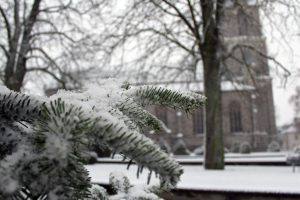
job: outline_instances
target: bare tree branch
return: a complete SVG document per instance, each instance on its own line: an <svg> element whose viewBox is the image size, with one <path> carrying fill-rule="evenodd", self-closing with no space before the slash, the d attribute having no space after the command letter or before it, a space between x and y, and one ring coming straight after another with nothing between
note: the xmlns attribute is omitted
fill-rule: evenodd
<svg viewBox="0 0 300 200"><path fill-rule="evenodd" d="M5 12L1 6L0 4L0 13L4 20L5 26L6 28L8 41L11 41L12 34L11 33L11 28L8 18L5 13Z"/></svg>
<svg viewBox="0 0 300 200"><path fill-rule="evenodd" d="M6 45L0 44L0 47L4 53L7 59L9 56L9 54L5 46Z"/></svg>
<svg viewBox="0 0 300 200"><path fill-rule="evenodd" d="M31 34L31 38L32 38L43 35L56 35L61 36L65 38L71 42L75 43L76 41L65 33L66 32L54 31L45 31L43 32L39 32Z"/></svg>
<svg viewBox="0 0 300 200"><path fill-rule="evenodd" d="M63 89L66 89L66 85L65 81L64 81L56 75L46 67L42 68L43 67L32 67L28 69L27 68L27 72L41 71L49 75L62 85Z"/></svg>
<svg viewBox="0 0 300 200"><path fill-rule="evenodd" d="M196 31L195 33L195 27L193 27L183 13L180 12L179 8L176 7L174 3L172 3L167 0L162 0L162 2L166 3L168 5L176 11L178 15L183 21L193 34L195 35Z"/></svg>
<svg viewBox="0 0 300 200"><path fill-rule="evenodd" d="M101 3L91 0L66 1L56 0L50 2L39 0L28 1L10 0L3 0L4 2L0 7L0 18L1 16L0 26L6 28L0 30L2 32L9 35L1 39L1 44L0 48L4 53L5 56L0 61L4 67L5 83L10 89L16 90L20 90L24 83L23 81L28 67L36 66L44 68L49 65L48 72L43 69L38 72L58 74L65 79L66 84L78 84L77 77L75 72L85 70L84 68L93 68L98 60L91 60L92 55L100 48L97 32L88 28L92 24L95 29L99 28L96 22L100 19L100 15L96 14L96 10L100 9ZM59 85L63 83L58 81ZM94 15L92 18L89 16Z"/></svg>

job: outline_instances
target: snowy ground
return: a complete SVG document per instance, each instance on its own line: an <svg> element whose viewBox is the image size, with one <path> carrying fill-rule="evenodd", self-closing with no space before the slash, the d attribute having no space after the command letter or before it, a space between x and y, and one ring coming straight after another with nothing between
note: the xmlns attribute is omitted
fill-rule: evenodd
<svg viewBox="0 0 300 200"><path fill-rule="evenodd" d="M208 190L217 191L231 191L254 192L292 194L300 194L300 169L294 174L291 167L249 166L227 166L225 171L205 171L202 166L195 166L184 165L184 173L178 186L178 188L183 189ZM136 177L136 165L131 165L129 170L125 170L127 165L121 164L96 164L86 166L90 173L92 180L92 182L106 184L108 183L109 173L113 171L121 171L128 176L132 184L146 184L148 172L145 170L138 180ZM153 175L151 182L151 184L159 183L158 182Z"/></svg>

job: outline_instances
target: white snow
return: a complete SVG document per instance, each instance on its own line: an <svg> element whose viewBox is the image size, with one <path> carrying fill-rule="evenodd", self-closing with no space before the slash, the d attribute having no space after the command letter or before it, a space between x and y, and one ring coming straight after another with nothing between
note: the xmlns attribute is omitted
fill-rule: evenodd
<svg viewBox="0 0 300 200"><path fill-rule="evenodd" d="M277 193L295 193L300 194L300 190L299 186L300 182L300 173L292 173L291 167L273 167L251 166L227 166L225 171L210 171L204 170L202 166L184 166L185 173L182 177L182 181L179 183L178 188L195 189L207 190L222 191L233 191L254 192Z"/></svg>
<svg viewBox="0 0 300 200"><path fill-rule="evenodd" d="M117 171L126 175L129 179L131 184L147 184L148 172L150 172L146 169L143 170L143 173L140 174L138 180L136 176L137 169L137 165L133 164L130 166L129 170L126 169L128 165L124 164L96 164L92 165L87 165L86 167L90 174L91 179L93 183L109 184L109 176L112 171ZM154 177L156 176L152 176L151 180L151 184L158 184L160 180Z"/></svg>
<svg viewBox="0 0 300 200"><path fill-rule="evenodd" d="M67 158L70 152L69 152L71 148L69 147L69 143L67 138L64 138L64 137L72 135L62 134L48 134L47 137L45 145L46 153L48 158L50 159L54 159L55 157L59 157L59 159L58 160L61 165L61 166L65 166L67 163L65 161Z"/></svg>
<svg viewBox="0 0 300 200"><path fill-rule="evenodd" d="M194 166L188 166L183 166L184 172L178 185L177 188L182 189L191 189L198 190L219 191L252 192L292 194L300 194L300 172L293 173L291 167L260 166L226 166L225 171L209 170L204 170L202 165ZM126 165L120 164L97 164L95 165L90 165L86 166L91 175L92 182L107 184L109 177L109 173L114 170L122 172L127 175L132 184L146 184L148 172L144 171L138 180L136 177L136 166L133 164L127 172ZM155 184L159 182L153 175L150 184Z"/></svg>
<svg viewBox="0 0 300 200"><path fill-rule="evenodd" d="M144 184L140 184L131 186L129 181L128 179L122 172L118 171L119 172L114 172L110 174L110 184L117 194L110 196L109 200L132 199L140 199L155 200L159 200L160 198L156 195L153 192L153 187ZM155 186L156 189L159 186Z"/></svg>
<svg viewBox="0 0 300 200"><path fill-rule="evenodd" d="M289 152L260 152L258 153L251 153L247 154L231 153L225 154L225 161L228 162L286 162L286 159L289 154ZM204 160L202 156L174 156L175 160L181 163L190 162L203 162ZM116 154L113 159L109 157L100 158L96 159L100 162L118 163L122 161L123 161L123 156Z"/></svg>
<svg viewBox="0 0 300 200"><path fill-rule="evenodd" d="M261 152L259 153L251 153L247 154L231 153L225 154L225 161L229 163L232 162L239 162L239 163L243 162L247 163L252 162L286 162L286 158L288 154L288 152ZM203 162L204 160L202 156L175 156L176 161L183 163L188 162Z"/></svg>
<svg viewBox="0 0 300 200"><path fill-rule="evenodd" d="M234 6L234 1L232 0L226 0L224 5L226 8L230 8ZM246 2L247 4L251 6L256 5L259 3L259 0L247 0ZM239 3L241 4L242 3L246 3L244 1L240 1Z"/></svg>

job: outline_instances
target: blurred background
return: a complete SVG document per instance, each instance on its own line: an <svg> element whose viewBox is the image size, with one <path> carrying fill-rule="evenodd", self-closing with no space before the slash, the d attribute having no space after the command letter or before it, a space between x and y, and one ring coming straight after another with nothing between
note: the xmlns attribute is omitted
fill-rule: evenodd
<svg viewBox="0 0 300 200"><path fill-rule="evenodd" d="M97 85L103 78L118 78L136 85L157 85L179 90L191 90L208 96L207 106L191 115L169 109L152 106L147 108L169 127L159 135L154 135L152 129L144 132L154 139L167 151L173 154L203 154L205 133L211 125L206 120L211 122L218 118L224 141L225 152L274 151L292 150L300 145L300 94L299 71L300 55L299 2L295 0L288 1L230 0L222 1L222 5L217 4L216 8L210 8L208 2L195 0L177 1L136 0L128 1L104 0L1 0L0 9L0 79L2 84L13 90L34 94L51 96L60 89L79 90L92 83ZM212 115L205 112L216 105L222 105L220 110L212 111L217 117L209 119ZM215 15L210 15L209 10L216 11ZM216 83L220 88L212 86L209 83ZM213 72L214 67L209 66L216 66L217 71Z"/></svg>

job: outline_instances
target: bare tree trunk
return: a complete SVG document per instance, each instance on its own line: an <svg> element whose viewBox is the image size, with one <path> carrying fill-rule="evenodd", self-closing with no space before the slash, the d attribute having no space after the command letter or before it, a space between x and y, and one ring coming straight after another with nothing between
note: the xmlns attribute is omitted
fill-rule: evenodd
<svg viewBox="0 0 300 200"><path fill-rule="evenodd" d="M39 7L42 0L35 0L32 6L30 13L28 17L24 22L24 26L22 37L20 40L21 34L21 27L23 26L20 22L19 9L19 1L15 0L14 16L15 26L15 31L14 36L10 42L9 40L9 58L5 68L5 78L4 82L7 87L12 90L16 91L20 91L21 87L22 87L24 78L26 73L26 63L27 59L26 56L30 49L30 38L33 27L39 13Z"/></svg>
<svg viewBox="0 0 300 200"><path fill-rule="evenodd" d="M206 169L224 169L224 149L223 144L222 121L221 100L220 72L219 67L220 69L220 63L216 55L208 55L203 57L204 65L204 72L205 76L204 80L205 94L208 100L206 107L206 127L205 144L206 148L205 149L205 165L204 165Z"/></svg>
<svg viewBox="0 0 300 200"><path fill-rule="evenodd" d="M14 26L15 28L13 36L8 38L10 40L8 41L9 45L8 58L5 68L5 76L4 83L8 88L12 90L19 91L20 88L18 88L14 86L17 81L14 76L14 72L16 67L16 61L18 54L18 50L19 42L21 35L21 29L22 29L20 21L19 10L20 9L19 5L19 1L15 1L14 6ZM8 23L7 26L9 26Z"/></svg>
<svg viewBox="0 0 300 200"><path fill-rule="evenodd" d="M102 7L100 3L94 0L62 1L30 0L32 1L20 0L2 0L0 4L0 35L2 36L0 42L0 54L1 58L0 62L4 69L0 78L10 90L20 91L24 84L24 77L28 74L34 74L38 71L41 75L45 74L56 81L57 85L49 87L76 88L80 87L80 83L89 72L97 68L90 62L97 62L98 58L91 60L88 55L100 50L99 43L95 40L99 40L95 33L78 23L78 20L87 20L87 24L92 21L82 16L89 16L96 11L100 13ZM52 54L53 49L59 49L60 55ZM93 19L93 23L99 21L100 17L95 15ZM82 67L82 60L87 61L89 66ZM36 76L37 81L43 79L43 76ZM72 37L75 33L76 37ZM48 87L49 83L45 83Z"/></svg>
<svg viewBox="0 0 300 200"><path fill-rule="evenodd" d="M220 52L221 42L219 28L220 16L223 9L223 0L217 1L217 5L215 8L215 2L210 0L202 0L201 5L203 14L202 17L203 21L204 29L203 29L204 41L200 47L200 51L202 55L204 71L204 88L205 94L207 98L206 111L206 121L205 148L205 160L204 167L207 169L224 169L224 150L222 126L221 86L221 79L220 68L221 60Z"/></svg>

